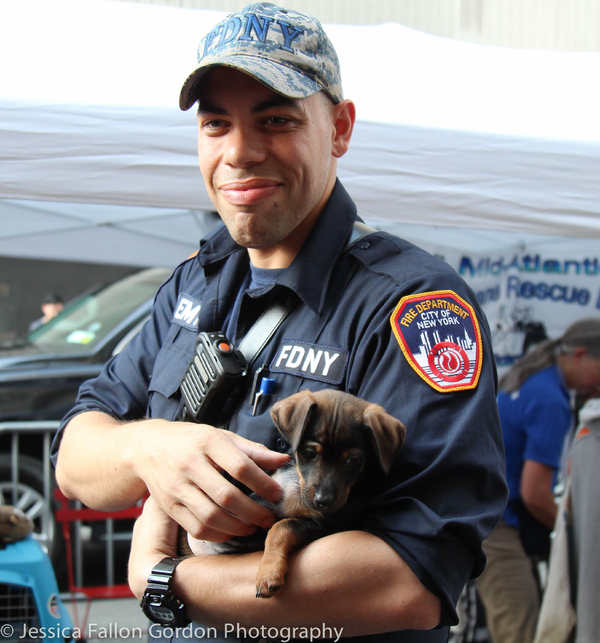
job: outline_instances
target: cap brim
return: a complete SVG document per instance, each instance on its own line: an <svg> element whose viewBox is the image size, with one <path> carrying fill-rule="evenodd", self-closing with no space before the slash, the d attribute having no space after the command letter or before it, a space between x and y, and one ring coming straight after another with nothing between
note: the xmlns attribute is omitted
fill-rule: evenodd
<svg viewBox="0 0 600 643"><path fill-rule="evenodd" d="M180 94L179 105L181 110L186 111L198 100L198 85L203 76L212 68L218 66L224 66L237 69L255 78L273 90L290 98L303 98L315 94L323 88L320 84L301 73L284 65L261 57L238 54L232 54L213 61L204 63L193 71L183 84Z"/></svg>

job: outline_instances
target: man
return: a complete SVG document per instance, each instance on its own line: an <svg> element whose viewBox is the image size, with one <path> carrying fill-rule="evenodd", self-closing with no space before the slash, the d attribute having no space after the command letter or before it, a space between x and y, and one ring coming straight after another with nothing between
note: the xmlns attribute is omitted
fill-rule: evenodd
<svg viewBox="0 0 600 643"><path fill-rule="evenodd" d="M47 293L42 300L41 306L41 310L43 314L42 317L32 322L29 327L29 333L46 323L58 315L64 309L64 303L61 297L54 293Z"/></svg>
<svg viewBox="0 0 600 643"><path fill-rule="evenodd" d="M456 616L454 606L467 579L480 573L485 563L480 544L495 525L505 505L503 450L495 402L495 374L488 328L471 291L447 265L402 240L376 231L356 241L352 235L358 219L355 206L336 178L337 161L348 149L355 118L354 103L343 98L337 55L318 21L309 16L259 2L224 20L199 43L199 65L182 87L180 106L185 110L198 103L198 153L206 188L224 224L202 242L198 255L182 264L158 293L151 321L100 377L82 387L77 407L65 419L57 466L58 481L65 493L92 506L109 509L126 507L150 491L151 497L134 531L129 582L138 597L145 593L149 573L169 581L170 611L183 603L190 619L208 629L195 632L196 638L210 641L216 626L223 641L268 627L270 638L303 637L302 628L321 626L320 636L364 636L367 641L445 641ZM387 481L374 483L373 498L358 529L317 540L293 556L285 588L272 600L256 599L254 585L260 553L231 557L195 557L176 563L162 559L175 556L177 522L195 537L219 542L273 524L273 516L239 490L232 479L270 499L278 499L282 490L263 472L283 465L287 448L268 415L271 404L300 390L335 387L381 405L407 425L408 437ZM183 421L180 384L193 353L198 331L222 331L238 346L259 314L291 299L294 306L258 355L219 423L228 430ZM275 381L272 394L257 397L253 384L257 371Z"/></svg>

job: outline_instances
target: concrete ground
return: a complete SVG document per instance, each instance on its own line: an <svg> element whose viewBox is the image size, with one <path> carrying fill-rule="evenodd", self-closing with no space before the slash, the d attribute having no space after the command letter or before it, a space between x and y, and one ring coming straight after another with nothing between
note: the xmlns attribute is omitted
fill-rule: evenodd
<svg viewBox="0 0 600 643"><path fill-rule="evenodd" d="M81 594L75 598L66 591L61 596L62 602L69 613L73 622L73 626L81 631L83 639L93 641L147 643L149 622L143 614L136 597L115 599L95 598L90 602ZM107 584L104 546L97 542L86 543L84 551L84 587L93 587ZM129 540L115 542L115 584L126 584L126 573L129 548Z"/></svg>
<svg viewBox="0 0 600 643"><path fill-rule="evenodd" d="M75 600L68 594L61 594L61 598L72 619L74 628L78 629L82 632L82 636L88 641L100 640L114 642L121 641L135 643L147 642L149 623L140 608L139 603L136 598L114 599L93 599L90 604L85 598ZM89 614L85 614L89 605Z"/></svg>

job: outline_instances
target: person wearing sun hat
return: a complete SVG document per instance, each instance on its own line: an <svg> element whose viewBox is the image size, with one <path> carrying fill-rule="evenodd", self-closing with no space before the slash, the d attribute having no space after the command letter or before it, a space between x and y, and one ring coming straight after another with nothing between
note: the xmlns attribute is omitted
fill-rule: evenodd
<svg viewBox="0 0 600 643"><path fill-rule="evenodd" d="M320 22L309 15L257 2L219 22L200 42L197 62L182 88L179 101L182 111L197 105L199 163L206 189L224 224L201 240L198 254L182 263L158 293L150 322L96 379L83 385L75 408L65 417L53 446L59 484L65 493L95 508L123 508L151 492L134 529L128 582L151 619L150 640L283 640L350 637L369 642L442 643L457 620L455 606L465 582L482 571L485 559L480 545L501 517L506 501L502 444L495 399L495 375L489 329L473 292L449 266L402 239L366 226L337 176L337 162L349 149L355 118L355 105L343 95L338 57ZM274 502L281 497L281 487L267 474L286 463L288 447L269 416L272 404L301 390L336 388L382 406L407 426L407 438L388 476L374 472L367 504L356 529L317 540L293 555L286 586L271 599L256 599L255 579L260 553L178 559L177 524L196 538L218 542L271 526L275 516L240 490L243 486ZM198 332L222 332L235 348L242 345L256 319L283 301L293 305L249 362L248 372L209 424L188 422L179 386L194 355ZM271 380L273 389L263 394L255 386L262 376Z"/></svg>

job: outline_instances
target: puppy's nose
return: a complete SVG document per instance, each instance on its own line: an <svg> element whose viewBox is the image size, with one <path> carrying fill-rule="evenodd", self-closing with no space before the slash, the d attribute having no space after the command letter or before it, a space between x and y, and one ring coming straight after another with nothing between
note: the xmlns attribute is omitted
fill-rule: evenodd
<svg viewBox="0 0 600 643"><path fill-rule="evenodd" d="M336 500L335 494L329 491L325 490L320 490L315 493L314 500L316 505L321 509L327 509L333 506Z"/></svg>

